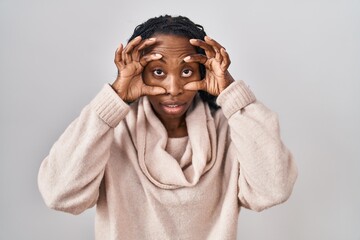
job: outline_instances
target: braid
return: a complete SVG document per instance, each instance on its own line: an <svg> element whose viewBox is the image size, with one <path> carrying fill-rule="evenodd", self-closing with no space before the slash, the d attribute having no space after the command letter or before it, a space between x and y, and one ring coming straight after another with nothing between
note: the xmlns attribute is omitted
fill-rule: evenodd
<svg viewBox="0 0 360 240"><path fill-rule="evenodd" d="M165 34L181 36L186 37L190 39L199 39L204 40L206 33L201 25L193 23L189 18L182 16L178 16L174 17L169 15L164 15L157 17L151 18L145 22L139 25L135 28L133 33L128 42L134 39L135 37L140 36L144 39L150 38L156 34ZM203 101L207 102L212 109L216 110L220 107L216 103L216 97L204 91L199 91L199 94ZM203 64L199 64L200 68L200 73L202 80L205 76L206 70ZM205 51L199 47L195 47L197 53L205 55Z"/></svg>

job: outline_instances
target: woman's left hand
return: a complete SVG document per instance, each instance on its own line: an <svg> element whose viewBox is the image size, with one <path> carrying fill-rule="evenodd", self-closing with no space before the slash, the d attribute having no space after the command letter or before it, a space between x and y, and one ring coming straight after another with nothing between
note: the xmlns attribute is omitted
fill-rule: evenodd
<svg viewBox="0 0 360 240"><path fill-rule="evenodd" d="M191 39L190 42L193 46L199 47L205 50L205 55L199 54L195 54L184 58L184 62L196 62L200 63L204 65L206 69L206 74L204 79L198 81L194 81L189 83L184 86L184 89L189 90L202 90L207 92L212 95L217 96L228 86L234 81L234 80L228 71L228 68L231 62L229 56L224 47L223 47L218 43L214 40L207 36L205 36L205 41L197 39Z"/></svg>

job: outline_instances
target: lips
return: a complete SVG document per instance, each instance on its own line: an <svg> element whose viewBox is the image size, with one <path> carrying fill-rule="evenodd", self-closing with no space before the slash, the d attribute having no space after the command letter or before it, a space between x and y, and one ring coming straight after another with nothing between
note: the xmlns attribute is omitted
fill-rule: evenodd
<svg viewBox="0 0 360 240"><path fill-rule="evenodd" d="M181 102L165 101L167 102L160 103L161 108L162 108L165 113L173 115L182 114L186 109L186 103Z"/></svg>
<svg viewBox="0 0 360 240"><path fill-rule="evenodd" d="M173 104L171 105L163 105L163 106L171 108L175 108L180 106L181 105Z"/></svg>

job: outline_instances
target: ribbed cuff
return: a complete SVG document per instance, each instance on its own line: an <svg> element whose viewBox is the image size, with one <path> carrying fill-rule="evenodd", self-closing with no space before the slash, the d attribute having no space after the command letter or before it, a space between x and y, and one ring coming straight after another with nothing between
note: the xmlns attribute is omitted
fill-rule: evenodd
<svg viewBox="0 0 360 240"><path fill-rule="evenodd" d="M217 98L217 104L220 105L223 112L226 118L230 118L234 113L245 107L256 100L255 96L249 88L245 83L244 81L235 81L224 90L221 93Z"/></svg>
<svg viewBox="0 0 360 240"><path fill-rule="evenodd" d="M105 123L111 127L116 127L122 119L124 119L128 112L129 112L130 108L117 94L112 88L109 84L105 84L102 89L90 103L91 107L99 116Z"/></svg>

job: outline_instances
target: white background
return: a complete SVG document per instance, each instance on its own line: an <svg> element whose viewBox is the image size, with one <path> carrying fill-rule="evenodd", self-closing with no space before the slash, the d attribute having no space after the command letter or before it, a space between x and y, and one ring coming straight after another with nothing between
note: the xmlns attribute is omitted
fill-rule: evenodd
<svg viewBox="0 0 360 240"><path fill-rule="evenodd" d="M285 0L195 1L185 0L179 1L157 0L148 1L36 0L0 0L0 188L0 239L32 239L37 240L94 239L94 208L78 216L53 211L45 207L37 187L37 172L41 162L56 139L105 83L113 83L117 71L113 63L113 54L119 43L126 43L136 25L152 17L167 13L184 15L204 26L209 36L219 41L228 51L232 60L230 71L235 78L245 80L262 102L279 114L283 139L294 155L299 169L299 176L291 198L284 204L259 213L243 209L240 214L238 238L249 240L323 240L360 240L360 76L360 1L342 0L305 0L301 1Z"/></svg>

